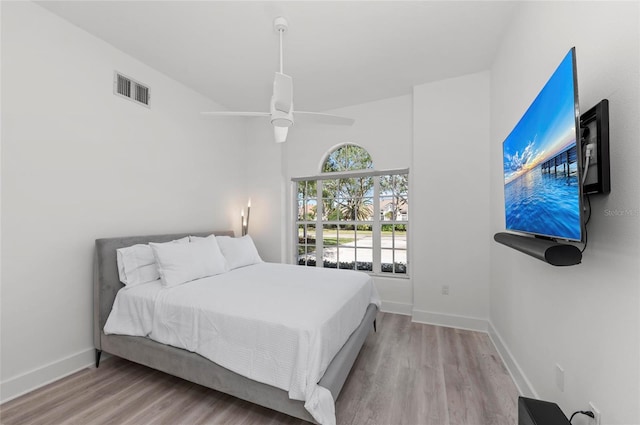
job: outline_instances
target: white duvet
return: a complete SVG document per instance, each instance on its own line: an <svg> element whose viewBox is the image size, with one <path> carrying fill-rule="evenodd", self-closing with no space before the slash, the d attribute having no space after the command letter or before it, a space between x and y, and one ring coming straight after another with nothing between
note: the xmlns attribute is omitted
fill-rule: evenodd
<svg viewBox="0 0 640 425"><path fill-rule="evenodd" d="M148 337L156 341L195 352L228 369L247 377L288 391L290 399L305 400L305 407L320 424L336 424L334 402L330 392L317 384L335 355L360 323L368 305L374 303L380 306L380 301L370 276L365 273L269 263L261 263L165 289L158 281L120 290L104 329L106 334L118 334Z"/></svg>

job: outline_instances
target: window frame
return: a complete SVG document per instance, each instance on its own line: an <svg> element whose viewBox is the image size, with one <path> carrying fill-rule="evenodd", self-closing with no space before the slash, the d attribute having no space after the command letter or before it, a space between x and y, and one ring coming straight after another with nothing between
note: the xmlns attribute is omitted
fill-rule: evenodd
<svg viewBox="0 0 640 425"><path fill-rule="evenodd" d="M373 276L397 279L410 279L411 268L410 263L409 243L410 223L409 217L403 220L383 220L381 216L380 203L380 195L381 191L380 182L382 176L395 175L405 175L410 178L409 168L384 170L366 169L348 171L332 172L324 172L318 175L291 178L293 197L293 217L292 224L294 236L293 240L292 259L294 264L298 265L298 248L303 245L299 245L299 225L311 225L315 226L316 267L324 267L324 260L318 261L318 253L324 253L323 229L325 225L354 225L357 235L357 226L363 225L372 227L372 271L361 270ZM371 220L352 220L348 221L334 220L323 220L324 210L324 205L322 201L323 181L350 178L365 178L372 177L374 181L373 192L373 215ZM406 230L406 273L401 273L396 272L395 260L391 272L382 272L382 250L387 248L382 248L382 242L381 238L383 225L392 225L392 249L394 260L396 255L395 240L395 229L397 225L404 225ZM309 199L316 199L316 216L314 220L308 220L306 216L304 220L299 220L298 201L298 182L316 181L316 189L315 198L303 198L304 206ZM356 251L353 270L358 270L357 251ZM336 260L337 268L339 268L339 253Z"/></svg>

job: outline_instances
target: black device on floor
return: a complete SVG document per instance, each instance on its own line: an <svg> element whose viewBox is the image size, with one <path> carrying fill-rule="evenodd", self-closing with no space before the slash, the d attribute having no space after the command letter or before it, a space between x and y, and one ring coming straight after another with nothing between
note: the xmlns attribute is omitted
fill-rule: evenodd
<svg viewBox="0 0 640 425"><path fill-rule="evenodd" d="M571 425L569 421L562 411L556 403L534 399L523 397L519 397L518 402L518 425Z"/></svg>

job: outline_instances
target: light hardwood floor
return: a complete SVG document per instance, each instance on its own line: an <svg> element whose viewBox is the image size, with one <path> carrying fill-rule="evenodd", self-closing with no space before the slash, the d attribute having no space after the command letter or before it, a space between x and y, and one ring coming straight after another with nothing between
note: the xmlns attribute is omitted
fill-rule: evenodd
<svg viewBox="0 0 640 425"><path fill-rule="evenodd" d="M408 316L380 313L377 320L378 332L368 337L336 404L337 421L339 425L514 425L517 421L517 390L487 334L477 332L413 323ZM130 425L151 424L183 425L194 424L309 424L302 421L119 358L111 358L102 362L101 367L86 369L0 406L0 422L5 425L22 424L126 424Z"/></svg>

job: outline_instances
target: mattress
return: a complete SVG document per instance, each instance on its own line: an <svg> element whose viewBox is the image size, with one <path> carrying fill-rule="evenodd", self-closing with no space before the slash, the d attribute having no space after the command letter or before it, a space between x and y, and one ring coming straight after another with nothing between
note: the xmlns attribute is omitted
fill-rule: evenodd
<svg viewBox="0 0 640 425"><path fill-rule="evenodd" d="M314 268L268 263L261 263L171 288L163 288L159 281L120 290L104 329L106 334L118 334L148 337L158 342L195 352L228 369L254 380L288 391L290 399L305 400L305 407L320 424L335 424L335 406L330 392L317 384L332 359L360 323L368 305L373 303L381 305L370 275L360 272Z"/></svg>

